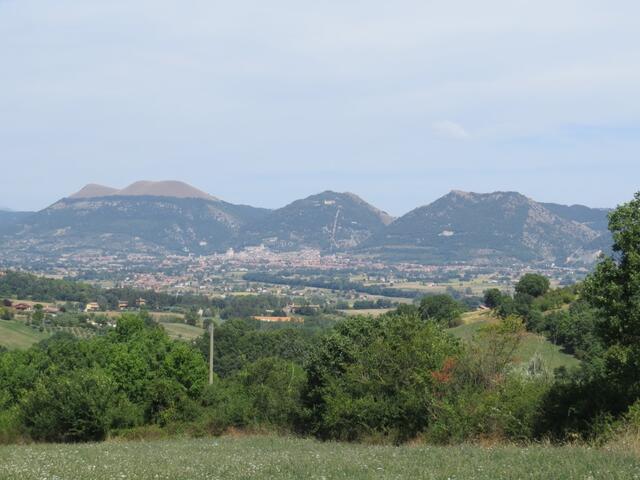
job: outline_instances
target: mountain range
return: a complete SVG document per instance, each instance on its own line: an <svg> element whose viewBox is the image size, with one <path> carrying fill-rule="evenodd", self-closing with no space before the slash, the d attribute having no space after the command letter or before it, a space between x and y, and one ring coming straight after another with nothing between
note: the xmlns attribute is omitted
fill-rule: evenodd
<svg viewBox="0 0 640 480"><path fill-rule="evenodd" d="M389 260L431 264L462 263L482 264L529 263L589 264L611 243L607 227L608 210L537 202L516 192L477 193L453 191L430 204L415 209L396 219L351 193L323 192L273 210L229 203L182 182L175 181L157 182L140 181L121 189L92 184L38 212L0 212L0 245L3 251L18 254L60 255L88 251L112 254L137 252L158 255L177 253L205 254L254 245L264 245L277 252L314 248L327 252L350 252Z"/></svg>

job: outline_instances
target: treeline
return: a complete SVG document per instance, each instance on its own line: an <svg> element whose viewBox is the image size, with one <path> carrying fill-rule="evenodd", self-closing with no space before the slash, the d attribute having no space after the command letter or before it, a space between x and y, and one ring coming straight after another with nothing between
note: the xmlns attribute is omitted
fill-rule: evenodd
<svg viewBox="0 0 640 480"><path fill-rule="evenodd" d="M352 308L356 310L373 309L378 309L391 308L397 304L389 299L383 299L381 298L376 300L355 300L353 303ZM348 308L348 303L345 307L344 303L343 305L338 306Z"/></svg>
<svg viewBox="0 0 640 480"><path fill-rule="evenodd" d="M298 286L327 289L345 292L351 291L373 295L390 297L411 298L415 298L422 295L419 291L413 291L375 285L369 286L364 285L358 282L352 282L345 278L325 277L306 278L302 277L293 277L280 274L274 274L262 272L250 272L243 276L244 280L252 282L268 283L281 285Z"/></svg>
<svg viewBox="0 0 640 480"><path fill-rule="evenodd" d="M96 300L105 309L117 309L118 301L127 301L130 305L134 306L139 298L144 298L147 304L151 308L159 309L182 305L193 305L210 306L210 300L204 296L185 294L175 295L147 290L128 288L112 288L106 289L86 283L71 280L47 278L27 273L7 270L0 277L0 297L45 302L74 302L85 304Z"/></svg>
<svg viewBox="0 0 640 480"><path fill-rule="evenodd" d="M215 297L211 298L202 295L184 294L177 295L154 291L129 288L112 288L106 289L86 283L69 280L43 277L27 273L8 270L0 274L0 299L12 298L40 302L75 303L83 306L90 302L97 302L102 310L118 310L119 301L126 301L130 307L135 307L138 299L145 299L146 309L155 310L174 311L178 313L187 313L192 307L203 308L210 316L219 315L222 319L243 318L264 314L266 310L280 310L291 301L287 298L270 295L241 295L224 298Z"/></svg>
<svg viewBox="0 0 640 480"><path fill-rule="evenodd" d="M425 321L414 307L375 318L367 317L348 319L322 334L288 328L261 331L249 322L235 320L216 327L215 355L216 377L212 386L206 385L206 336L194 345L170 341L161 327L127 313L119 321L116 329L103 336L84 341L60 334L26 351L0 353L0 437L9 442L22 438L46 441L81 441L105 439L108 435L137 436L154 429L195 434L220 434L230 427L283 431L329 439L360 440L376 438L399 442L421 435L440 442L462 439L495 429L498 424L509 438L522 436L522 420L536 408L531 399L549 382L546 376L505 376L512 352L493 349L493 343L517 342L522 325L514 318L484 332L482 341L467 349L436 321ZM516 402L522 413L514 417L511 404L504 415L490 414L497 402ZM477 406L472 411L464 409L467 401Z"/></svg>

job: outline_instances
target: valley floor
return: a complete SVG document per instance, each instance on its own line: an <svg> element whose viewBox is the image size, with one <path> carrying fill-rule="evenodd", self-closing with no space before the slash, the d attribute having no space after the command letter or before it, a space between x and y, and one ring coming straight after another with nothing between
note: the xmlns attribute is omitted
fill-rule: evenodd
<svg viewBox="0 0 640 480"><path fill-rule="evenodd" d="M505 446L487 448L467 445L448 447L416 446L372 446L338 443L323 443L311 440L266 436L250 436L197 439L164 440L145 442L108 442L97 444L0 446L0 479L31 480L169 479L176 480L220 479L439 479L556 479L640 479L640 459L632 454L584 447L564 447L532 446L524 448Z"/></svg>

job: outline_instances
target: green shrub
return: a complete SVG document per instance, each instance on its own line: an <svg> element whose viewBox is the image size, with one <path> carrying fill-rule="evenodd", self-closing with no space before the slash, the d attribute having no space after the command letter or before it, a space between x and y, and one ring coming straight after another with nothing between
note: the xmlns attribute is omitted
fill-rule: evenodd
<svg viewBox="0 0 640 480"><path fill-rule="evenodd" d="M446 371L442 377L438 376L446 360L459 351L458 343L434 322L424 322L418 315L391 314L376 318L360 317L347 320L339 324L322 341L312 353L306 368L308 378L304 398L308 413L307 430L323 438L357 441L380 433L396 443L415 437L429 424L428 412L441 383L446 381Z"/></svg>
<svg viewBox="0 0 640 480"><path fill-rule="evenodd" d="M13 407L9 409L0 410L0 444L6 444L15 443L23 439L25 435L24 435L19 408L17 407Z"/></svg>
<svg viewBox="0 0 640 480"><path fill-rule="evenodd" d="M304 370L296 363L276 358L264 358L250 364L230 378L217 381L203 390L201 402L206 410L205 421L211 431L220 432L230 427L253 428L260 426L272 429L292 431L301 416L301 392L305 382Z"/></svg>
<svg viewBox="0 0 640 480"><path fill-rule="evenodd" d="M183 385L172 379L164 378L153 380L148 389L148 396L146 404L145 418L147 422L156 423L162 426L175 422L183 422L193 420L199 416L199 411L197 403L188 397L187 392Z"/></svg>
<svg viewBox="0 0 640 480"><path fill-rule="evenodd" d="M86 369L76 371L68 375L45 377L26 396L21 405L21 420L32 438L39 440L58 442L96 441L104 439L108 433L112 418L115 393L115 382L102 371Z"/></svg>

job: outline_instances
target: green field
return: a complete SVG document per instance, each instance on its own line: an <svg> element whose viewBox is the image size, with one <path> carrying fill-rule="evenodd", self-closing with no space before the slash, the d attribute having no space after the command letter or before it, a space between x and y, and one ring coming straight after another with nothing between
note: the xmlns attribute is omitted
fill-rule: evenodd
<svg viewBox="0 0 640 480"><path fill-rule="evenodd" d="M395 309L389 308L384 308L380 309L358 309L338 310L348 316L370 315L376 317L374 316L379 316Z"/></svg>
<svg viewBox="0 0 640 480"><path fill-rule="evenodd" d="M99 444L51 445L24 445L0 447L0 478L8 480L37 480L165 479L178 480L223 479L227 480L244 479L458 479L484 480L509 479L588 479L627 480L640 478L640 460L629 453L581 447L530 446L525 448L510 446L493 447L463 446L442 447L420 446L370 446L354 444L322 443L312 440L264 436L257 437L185 439L144 442L108 442Z"/></svg>
<svg viewBox="0 0 640 480"><path fill-rule="evenodd" d="M205 332L202 328L181 323L161 323L162 327L163 326L170 338L174 339L183 340L193 340L201 336Z"/></svg>
<svg viewBox="0 0 640 480"><path fill-rule="evenodd" d="M40 332L36 329L31 328L22 322L13 320L10 321L0 320L0 345L9 349L25 349L49 336L49 334Z"/></svg>
<svg viewBox="0 0 640 480"><path fill-rule="evenodd" d="M516 362L522 363L526 363L537 353L542 357L546 366L551 369L562 367L570 368L578 365L579 361L576 358L561 351L561 347L554 345L542 336L531 333L526 333L521 345L516 354ZM453 334L465 340L469 340L484 326L495 320L488 311L467 312L463 317L463 325L450 329Z"/></svg>

